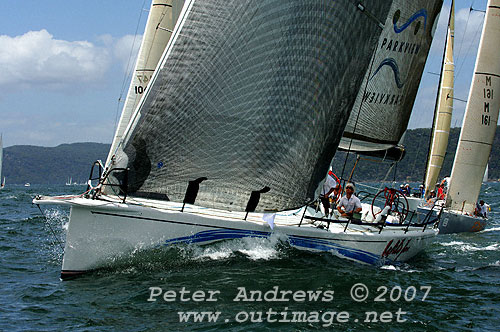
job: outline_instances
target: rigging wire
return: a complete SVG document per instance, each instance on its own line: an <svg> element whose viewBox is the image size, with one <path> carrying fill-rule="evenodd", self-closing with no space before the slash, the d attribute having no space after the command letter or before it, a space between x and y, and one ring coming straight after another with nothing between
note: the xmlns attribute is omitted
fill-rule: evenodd
<svg viewBox="0 0 500 332"><path fill-rule="evenodd" d="M467 19L465 26L465 29L460 42L459 44L459 48L457 54L456 52L456 57L457 59L460 58L462 48L464 39L467 32L468 26L469 21L470 17L471 10L469 10L468 16ZM470 9L471 8L472 8L473 4L474 1L472 1ZM458 76L457 74L454 75Z"/></svg>
<svg viewBox="0 0 500 332"><path fill-rule="evenodd" d="M459 69L457 72L456 77L457 79L465 62L470 52L472 47L468 47L465 55L462 59L462 61ZM478 25L475 32L471 42L469 46L473 46L472 45L477 38L478 35L482 27L482 24L478 24ZM470 16L470 13L469 14ZM464 34L465 36L465 33Z"/></svg>
<svg viewBox="0 0 500 332"><path fill-rule="evenodd" d="M458 78L462 71L462 69L470 52L472 47L470 47L474 42L477 38L477 36L482 27L482 23L477 25L476 30L469 46L466 51L465 56L461 59L461 63L458 70L455 73L455 79L459 79ZM469 12L468 19L467 17L466 29L464 32L460 46L460 48L462 47L464 38L467 30L470 15L473 10L474 1L472 1ZM465 114L465 110L461 115L460 118L456 119L455 121L456 123L459 119L459 123L463 123L463 118ZM459 99L457 98L453 98L461 101L466 102L466 100ZM457 55L457 59L460 56L458 55ZM457 61L458 64L458 59Z"/></svg>
<svg viewBox="0 0 500 332"><path fill-rule="evenodd" d="M362 7L357 6L361 11L371 19L377 23L379 28L382 30L384 29L384 24L380 21L362 6ZM345 181L344 176L345 169L346 165L348 159L352 148L353 138L351 138L349 143L349 147L345 158L341 174L341 179L344 179L344 183ZM358 113L356 119L353 130L353 134L355 133L361 112L361 108L364 103L362 100L358 109ZM373 65L375 61L375 56L378 52L376 50L372 57L369 68L369 78L372 73ZM369 80L367 79L366 83L363 90L363 95L365 94L368 87ZM345 182L341 193L341 196L344 192ZM350 115L348 119L349 121Z"/></svg>

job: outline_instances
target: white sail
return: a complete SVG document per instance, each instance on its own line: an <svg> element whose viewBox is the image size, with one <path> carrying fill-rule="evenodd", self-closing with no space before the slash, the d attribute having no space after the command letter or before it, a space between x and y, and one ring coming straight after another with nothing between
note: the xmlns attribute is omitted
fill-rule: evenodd
<svg viewBox="0 0 500 332"><path fill-rule="evenodd" d="M482 182L484 183L488 181L488 175L489 177L488 170L488 165L487 163L486 167L483 177L483 178Z"/></svg>
<svg viewBox="0 0 500 332"><path fill-rule="evenodd" d="M435 184L438 179L443 163L447 148L451 123L453 106L454 69L453 56L454 32L454 1L452 1L451 6L446 42L438 94L434 118L434 122L432 136L432 141L429 152L425 180L425 184L426 192L430 194L430 189L433 189Z"/></svg>
<svg viewBox="0 0 500 332"><path fill-rule="evenodd" d="M498 53L500 46L500 0L489 0L486 14L472 82L458 146L453 166L447 200L447 205L453 210L462 210L469 213L473 211L480 191L482 180L491 150L497 124L500 105L500 60Z"/></svg>
<svg viewBox="0 0 500 332"><path fill-rule="evenodd" d="M126 99L124 105L121 116L105 166L109 166L112 157L116 152L119 147L124 132L130 120L130 118L146 89L161 56L171 36L174 27L183 5L184 0L153 0L152 3L141 46L139 52L134 72Z"/></svg>

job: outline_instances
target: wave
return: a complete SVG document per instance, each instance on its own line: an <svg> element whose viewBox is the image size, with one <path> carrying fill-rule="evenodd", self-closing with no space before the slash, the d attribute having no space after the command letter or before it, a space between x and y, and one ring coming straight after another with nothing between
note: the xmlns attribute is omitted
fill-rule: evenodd
<svg viewBox="0 0 500 332"><path fill-rule="evenodd" d="M458 249L465 252L476 251L496 251L500 249L500 244L497 243L489 245L485 247L481 247L466 243L459 241L453 241L451 242L445 243L441 243L441 245L445 246L449 246L458 247Z"/></svg>
<svg viewBox="0 0 500 332"><path fill-rule="evenodd" d="M283 242L279 234L274 234L268 238L244 238L225 241L207 246L195 246L192 258L196 260L203 260L207 259L214 260L222 260L241 254L251 260L268 260L278 258L280 257L282 251L280 247Z"/></svg>
<svg viewBox="0 0 500 332"><path fill-rule="evenodd" d="M403 265L399 266L391 265L384 265L379 268L383 270L398 271L410 273L420 273L424 271L422 271L408 268L408 266Z"/></svg>
<svg viewBox="0 0 500 332"><path fill-rule="evenodd" d="M492 227L494 228L490 228L486 229L483 231L481 232L489 232L496 231L500 231L500 227Z"/></svg>

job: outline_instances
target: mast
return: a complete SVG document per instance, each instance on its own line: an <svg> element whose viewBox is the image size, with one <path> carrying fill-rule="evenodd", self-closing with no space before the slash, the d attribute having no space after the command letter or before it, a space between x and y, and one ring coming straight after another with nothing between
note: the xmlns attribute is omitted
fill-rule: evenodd
<svg viewBox="0 0 500 332"><path fill-rule="evenodd" d="M424 183L427 196L430 192L429 188L433 188L439 176L447 149L452 115L453 103L454 67L453 59L454 29L454 1L452 0L451 4L446 41L440 78L439 89L437 97L431 139L431 143L428 156Z"/></svg>
<svg viewBox="0 0 500 332"><path fill-rule="evenodd" d="M184 0L153 0L151 6L141 46L138 55L134 72L116 132L107 158L106 166L111 165L111 160L120 146L124 132L136 107L145 91L156 67L170 38L176 22L182 8Z"/></svg>
<svg viewBox="0 0 500 332"><path fill-rule="evenodd" d="M474 73L463 123L452 171L446 205L453 210L460 210L471 213L474 209L481 188L482 180L491 150L497 124L500 105L500 61L498 55L498 49L500 49L500 0L489 0L486 12Z"/></svg>

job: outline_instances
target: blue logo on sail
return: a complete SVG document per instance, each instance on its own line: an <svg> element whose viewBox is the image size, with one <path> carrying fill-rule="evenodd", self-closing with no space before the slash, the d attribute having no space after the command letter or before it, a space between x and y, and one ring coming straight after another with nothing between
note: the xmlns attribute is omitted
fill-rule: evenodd
<svg viewBox="0 0 500 332"><path fill-rule="evenodd" d="M399 68L394 58L385 58L379 65L372 76L371 76L370 80L379 72L382 67L387 66L388 66L393 70L394 74L395 81L398 88L401 89L404 85L405 83L401 81L400 75Z"/></svg>
<svg viewBox="0 0 500 332"><path fill-rule="evenodd" d="M427 18L427 13L426 9L421 9L415 13L403 24L399 27L397 26L397 22L399 19L400 12L398 9L394 15L393 21L393 25L395 33L400 33L410 26L410 24L416 20L420 17L423 17L424 21L424 29L426 28ZM415 34L416 34L417 30L418 32L419 24L416 29Z"/></svg>

